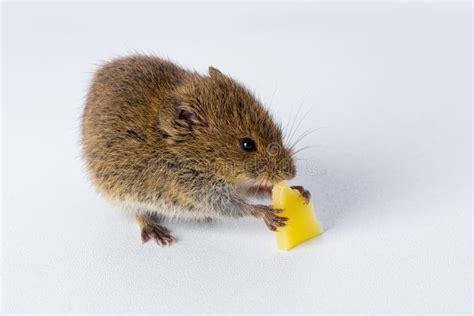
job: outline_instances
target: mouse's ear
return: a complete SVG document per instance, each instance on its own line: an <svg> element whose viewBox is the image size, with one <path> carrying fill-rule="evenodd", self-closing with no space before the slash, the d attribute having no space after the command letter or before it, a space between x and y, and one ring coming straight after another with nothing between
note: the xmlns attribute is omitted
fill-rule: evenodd
<svg viewBox="0 0 474 316"><path fill-rule="evenodd" d="M199 112L187 105L182 103L175 98L170 98L164 102L164 106L161 107L159 113L159 120L161 128L170 136L177 138L182 138L193 134L194 131L200 128L207 127L209 126L207 122Z"/></svg>
<svg viewBox="0 0 474 316"><path fill-rule="evenodd" d="M215 68L211 66L209 66L208 71L210 77L215 77L224 76L221 71L216 68Z"/></svg>
<svg viewBox="0 0 474 316"><path fill-rule="evenodd" d="M176 108L176 118L177 122L180 122L185 125L192 129L193 126L208 127L208 122L203 119L196 111L184 105L178 105Z"/></svg>

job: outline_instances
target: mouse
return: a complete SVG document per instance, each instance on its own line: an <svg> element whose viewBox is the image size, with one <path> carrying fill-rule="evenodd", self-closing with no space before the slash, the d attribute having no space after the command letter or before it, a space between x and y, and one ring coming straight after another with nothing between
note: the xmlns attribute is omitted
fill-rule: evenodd
<svg viewBox="0 0 474 316"><path fill-rule="evenodd" d="M270 113L250 90L238 81L210 65L206 74L186 69L166 59L150 55L132 55L113 59L101 65L95 72L87 94L82 117L82 154L87 172L98 193L116 207L132 212L140 227L142 243L153 240L159 245L166 246L176 242L176 238L163 222L168 219L194 220L198 222L229 218L253 217L262 220L270 230L285 226L288 219L278 215L283 211L266 204L256 204L249 202L252 196L270 196L272 187L277 183L294 178L296 174L293 149L285 144L281 126L275 122ZM302 187L294 187L308 198L310 193Z"/></svg>

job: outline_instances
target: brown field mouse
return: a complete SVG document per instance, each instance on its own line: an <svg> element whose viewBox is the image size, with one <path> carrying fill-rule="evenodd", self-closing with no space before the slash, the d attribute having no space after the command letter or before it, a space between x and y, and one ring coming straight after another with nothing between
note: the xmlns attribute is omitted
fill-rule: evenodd
<svg viewBox="0 0 474 316"><path fill-rule="evenodd" d="M275 183L295 177L295 167L292 149L284 147L281 128L274 122L269 113L253 95L241 84L211 66L207 75L184 69L166 60L153 56L136 55L113 60L103 65L96 73L88 93L82 121L83 157L92 181L102 196L119 207L133 211L142 231L143 243L152 238L160 245L167 245L175 241L169 230L160 224L163 218L187 218L201 220L250 216L262 219L271 230L284 225L287 219L277 215L280 211L266 205L255 205L248 202L247 197L254 192L269 192Z"/></svg>

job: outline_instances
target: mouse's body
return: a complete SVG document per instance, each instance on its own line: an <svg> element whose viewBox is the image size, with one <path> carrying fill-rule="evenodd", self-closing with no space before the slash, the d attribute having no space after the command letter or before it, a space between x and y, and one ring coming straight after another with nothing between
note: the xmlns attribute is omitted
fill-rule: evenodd
<svg viewBox="0 0 474 316"><path fill-rule="evenodd" d="M132 56L115 60L102 66L96 73L88 95L83 117L83 156L93 183L104 197L120 207L132 210L141 226L143 242L153 237L161 245L170 244L174 239L166 228L158 224L161 218L166 217L201 219L250 216L261 217L272 230L284 225L286 219L278 216L279 210L273 210L270 206L249 204L245 197L250 188L268 188L280 181L294 177L295 169L291 151L283 146L280 128L273 121L268 113L246 88L210 66L208 76L185 70L172 63L156 57L146 56Z"/></svg>

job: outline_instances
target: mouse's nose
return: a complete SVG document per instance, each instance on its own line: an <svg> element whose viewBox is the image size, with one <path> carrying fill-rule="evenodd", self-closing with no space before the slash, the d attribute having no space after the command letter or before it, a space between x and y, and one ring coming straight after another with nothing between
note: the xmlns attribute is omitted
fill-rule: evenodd
<svg viewBox="0 0 474 316"><path fill-rule="evenodd" d="M282 165L282 167L281 174L284 179L287 180L293 179L296 175L296 168L294 162L291 160L286 160Z"/></svg>
<svg viewBox="0 0 474 316"><path fill-rule="evenodd" d="M296 173L296 168L290 152L279 143L272 143L267 146L267 152L270 158L273 171L276 176L282 180L289 180L295 177Z"/></svg>
<svg viewBox="0 0 474 316"><path fill-rule="evenodd" d="M283 159L278 161L277 160L273 166L273 172L275 175L276 180L281 181L286 180L290 180L294 178L296 174L296 168L294 163L292 159Z"/></svg>

